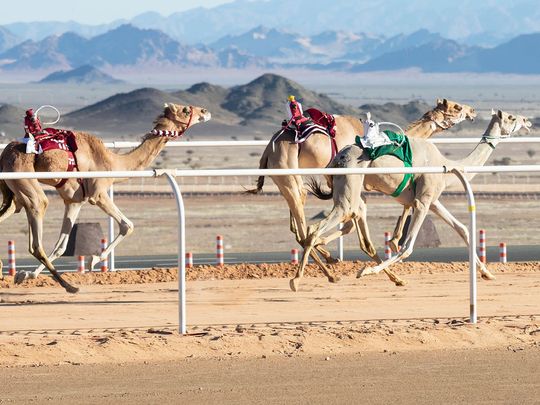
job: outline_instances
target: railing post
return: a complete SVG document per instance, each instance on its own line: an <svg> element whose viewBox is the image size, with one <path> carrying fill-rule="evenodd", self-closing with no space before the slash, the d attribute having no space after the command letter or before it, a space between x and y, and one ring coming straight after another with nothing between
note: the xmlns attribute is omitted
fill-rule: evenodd
<svg viewBox="0 0 540 405"><path fill-rule="evenodd" d="M115 237L115 229L114 222L115 222L113 218L109 216L108 219L108 227L109 239L108 237L109 243L113 241ZM115 250L114 248L110 251L108 264L109 266L109 271L113 271L112 272L116 271L115 264ZM114 191L112 183L108 191L108 194L111 201L114 201Z"/></svg>
<svg viewBox="0 0 540 405"><path fill-rule="evenodd" d="M186 325L186 305L185 282L185 215L184 204L180 189L175 177L168 172L164 172L165 175L174 193L176 201L178 216L178 287L179 309L179 334L185 334L187 330Z"/></svg>
<svg viewBox="0 0 540 405"><path fill-rule="evenodd" d="M468 207L470 223L469 226L469 270L470 292L470 323L477 324L477 291L476 268L475 258L476 254L476 211L475 200L470 183L461 171L457 169L452 169L451 172L456 175L463 185L468 199Z"/></svg>

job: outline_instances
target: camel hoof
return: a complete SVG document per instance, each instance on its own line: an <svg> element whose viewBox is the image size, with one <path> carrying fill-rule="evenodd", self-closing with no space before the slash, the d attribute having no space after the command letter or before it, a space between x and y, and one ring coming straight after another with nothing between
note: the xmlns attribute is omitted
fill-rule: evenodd
<svg viewBox="0 0 540 405"><path fill-rule="evenodd" d="M356 277L356 278L360 278L366 275L372 274L372 272L373 272L371 267L365 267L365 268L358 271Z"/></svg>
<svg viewBox="0 0 540 405"><path fill-rule="evenodd" d="M329 282L332 283L336 283L340 281L342 279L338 276L329 276L328 279Z"/></svg>
<svg viewBox="0 0 540 405"><path fill-rule="evenodd" d="M23 283L26 279L30 278L30 276L29 272L25 271L19 271L18 273L17 271L14 277L14 284L19 284Z"/></svg>
<svg viewBox="0 0 540 405"><path fill-rule="evenodd" d="M496 278L495 276L490 273L482 273L481 276L484 280L495 280Z"/></svg>
<svg viewBox="0 0 540 405"><path fill-rule="evenodd" d="M294 278L290 280L290 287L293 292L297 292L299 289L299 279L295 278Z"/></svg>
<svg viewBox="0 0 540 405"><path fill-rule="evenodd" d="M340 262L340 259L339 258L335 258L330 256L331 257L329 257L325 259L327 264L335 264Z"/></svg>
<svg viewBox="0 0 540 405"><path fill-rule="evenodd" d="M75 294L79 292L79 288L70 285L66 285L68 286L65 286L65 290L69 293L71 294Z"/></svg>
<svg viewBox="0 0 540 405"><path fill-rule="evenodd" d="M395 280L395 285L398 286L405 286L406 284L407 283L403 280L397 280L396 282Z"/></svg>

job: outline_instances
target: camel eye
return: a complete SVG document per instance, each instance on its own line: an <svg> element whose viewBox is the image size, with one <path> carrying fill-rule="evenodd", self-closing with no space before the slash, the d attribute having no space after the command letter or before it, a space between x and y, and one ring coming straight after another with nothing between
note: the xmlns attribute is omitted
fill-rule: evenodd
<svg viewBox="0 0 540 405"><path fill-rule="evenodd" d="M369 125L372 129L374 127L374 123L370 123Z"/></svg>
<svg viewBox="0 0 540 405"><path fill-rule="evenodd" d="M184 114L189 115L190 111L188 107L184 107L182 111Z"/></svg>

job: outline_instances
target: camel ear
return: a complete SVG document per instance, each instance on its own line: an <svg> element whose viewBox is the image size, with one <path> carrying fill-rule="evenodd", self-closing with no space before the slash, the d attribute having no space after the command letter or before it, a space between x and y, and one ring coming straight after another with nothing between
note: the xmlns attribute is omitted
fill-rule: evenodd
<svg viewBox="0 0 540 405"><path fill-rule="evenodd" d="M439 105L443 104L443 100L439 98L436 100L436 104Z"/></svg>
<svg viewBox="0 0 540 405"><path fill-rule="evenodd" d="M169 107L168 103L164 103L164 109L165 109Z"/></svg>
<svg viewBox="0 0 540 405"><path fill-rule="evenodd" d="M500 110L497 111L497 115L501 120L503 117L503 112Z"/></svg>
<svg viewBox="0 0 540 405"><path fill-rule="evenodd" d="M371 120L371 116L370 112L367 112L366 115L368 121Z"/></svg>
<svg viewBox="0 0 540 405"><path fill-rule="evenodd" d="M491 111L491 115L494 116L496 114L494 109L492 107Z"/></svg>
<svg viewBox="0 0 540 405"><path fill-rule="evenodd" d="M448 100L445 98L444 97L442 104L445 106L449 105L448 104Z"/></svg>

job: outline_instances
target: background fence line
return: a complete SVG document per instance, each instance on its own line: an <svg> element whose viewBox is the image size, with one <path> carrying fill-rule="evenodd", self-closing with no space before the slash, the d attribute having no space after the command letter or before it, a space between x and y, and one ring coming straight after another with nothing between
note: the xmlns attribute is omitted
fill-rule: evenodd
<svg viewBox="0 0 540 405"><path fill-rule="evenodd" d="M172 141L167 143L167 147L228 147L267 146L270 140L229 141L197 141L183 140L181 141ZM477 136L464 138L459 137L439 138L432 138L426 140L435 144L476 144L480 141ZM108 141L110 142L103 142L106 147L115 149L130 148L139 146L142 143L138 141ZM513 137L500 139L500 143L540 143L540 137L530 137L517 136ZM4 149L7 145L5 142L0 145L0 150Z"/></svg>

